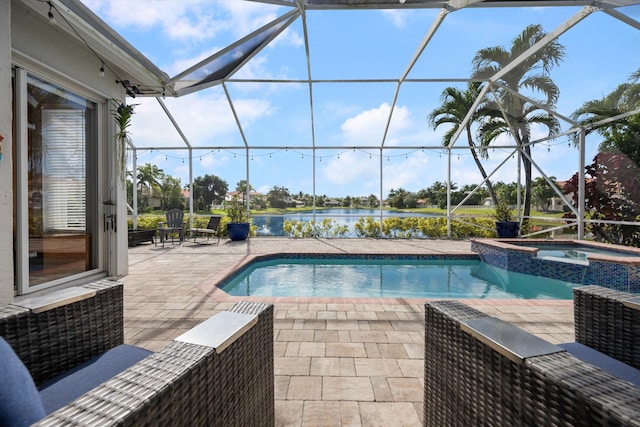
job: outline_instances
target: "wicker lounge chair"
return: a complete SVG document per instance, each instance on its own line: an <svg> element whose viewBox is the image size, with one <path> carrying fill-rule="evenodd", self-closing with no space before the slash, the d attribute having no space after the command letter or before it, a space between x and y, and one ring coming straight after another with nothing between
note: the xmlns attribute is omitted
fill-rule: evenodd
<svg viewBox="0 0 640 427"><path fill-rule="evenodd" d="M599 425L640 426L640 388L594 365L579 359L561 347L550 344L510 324L494 318L457 301L438 301L425 304L425 373L424 424L430 426L461 426L480 425L503 426L530 425L542 426L555 425L590 426ZM577 342L594 348L636 367L640 344L640 311L624 306L633 295L592 286L575 289L575 324Z"/></svg>
<svg viewBox="0 0 640 427"><path fill-rule="evenodd" d="M211 235L217 236L217 243L219 244L220 240L219 227L221 220L222 216L211 216L207 225L206 228L191 228L191 233L194 239L194 243L196 243L197 236L200 234L203 234L207 236L207 240L208 242Z"/></svg>
<svg viewBox="0 0 640 427"><path fill-rule="evenodd" d="M176 339L165 348L149 356L40 421L36 425L158 425L223 426L274 425L273 314L272 305L253 303L238 303L230 309L207 320ZM123 342L123 299L122 284L106 280L96 283L75 288L80 293L72 295L62 306L59 302L33 309L12 305L0 307L0 333L27 367L37 385Z"/></svg>

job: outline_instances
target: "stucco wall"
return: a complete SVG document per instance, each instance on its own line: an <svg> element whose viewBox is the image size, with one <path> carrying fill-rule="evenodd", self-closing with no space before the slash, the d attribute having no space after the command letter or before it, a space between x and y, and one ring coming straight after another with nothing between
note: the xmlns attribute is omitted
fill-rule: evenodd
<svg viewBox="0 0 640 427"><path fill-rule="evenodd" d="M99 75L101 60L81 41L64 31L69 26L61 16L56 17L56 25L51 25L46 18L48 3L29 3L35 10L31 10L19 0L0 1L0 101L0 134L4 135L4 159L0 167L0 211L4 214L5 220L0 222L0 304L13 300L14 265L13 256L13 231L11 217L13 199L12 188L13 171L10 159L12 107L11 102L11 68L12 64L55 84L84 95L102 106L99 118L101 133L96 143L101 147L99 162L99 184L95 190L99 195L99 201L118 200L118 206L114 208L118 216L118 234L110 230L102 234L102 221L98 224L100 247L102 269L112 276L127 274L126 206L124 201L122 184L114 180L115 165L111 151L115 127L109 110L108 99L123 99L123 89L116 81L117 77L107 69L104 78ZM98 216L101 220L104 206L100 204ZM92 46L98 53L100 47Z"/></svg>
<svg viewBox="0 0 640 427"><path fill-rule="evenodd" d="M13 300L13 248L9 243L13 241L13 224L11 212L13 212L12 187L11 135L11 119L12 115L11 92L11 46L10 17L11 3L6 1L0 1L0 135L5 139L1 142L3 159L0 165L0 211L4 219L0 223L0 273L0 305Z"/></svg>

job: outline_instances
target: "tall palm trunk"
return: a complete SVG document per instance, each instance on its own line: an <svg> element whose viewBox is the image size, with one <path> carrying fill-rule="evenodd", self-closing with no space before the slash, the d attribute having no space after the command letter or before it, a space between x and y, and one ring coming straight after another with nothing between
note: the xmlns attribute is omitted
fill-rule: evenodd
<svg viewBox="0 0 640 427"><path fill-rule="evenodd" d="M522 225L527 224L529 215L531 215L531 188L533 184L533 181L531 177L531 161L529 160L531 157L531 147L529 144L530 139L528 129L525 127L520 127L517 133L521 136L516 136L516 141L518 141L520 150L524 151L527 156L521 156L522 160L522 166L524 169L524 199L522 211Z"/></svg>
<svg viewBox="0 0 640 427"><path fill-rule="evenodd" d="M471 148L471 153L476 164L485 182L494 206L498 204L497 196L491 182L488 178L488 176L479 158L474 145L471 132L471 128L467 124L466 128L468 143Z"/></svg>
<svg viewBox="0 0 640 427"><path fill-rule="evenodd" d="M522 140L523 149L527 156L522 156L522 162L524 170L525 176L525 187L523 209L523 217L522 224L524 225L528 223L528 218L531 212L532 183L532 165L530 160L531 156L531 149L529 143L529 138L526 134Z"/></svg>

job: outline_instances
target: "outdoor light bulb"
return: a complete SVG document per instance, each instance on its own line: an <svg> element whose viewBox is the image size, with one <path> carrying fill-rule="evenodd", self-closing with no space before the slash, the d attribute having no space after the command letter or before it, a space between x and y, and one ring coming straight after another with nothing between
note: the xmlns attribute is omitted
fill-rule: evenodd
<svg viewBox="0 0 640 427"><path fill-rule="evenodd" d="M401 4L404 4L406 0L399 0L400 5Z"/></svg>
<svg viewBox="0 0 640 427"><path fill-rule="evenodd" d="M52 10L53 7L51 3L49 1L49 6L48 17L50 24L55 25L56 23L55 17L54 16Z"/></svg>
<svg viewBox="0 0 640 427"><path fill-rule="evenodd" d="M104 77L105 73L104 66L104 64L102 64L99 70L99 75L100 77Z"/></svg>

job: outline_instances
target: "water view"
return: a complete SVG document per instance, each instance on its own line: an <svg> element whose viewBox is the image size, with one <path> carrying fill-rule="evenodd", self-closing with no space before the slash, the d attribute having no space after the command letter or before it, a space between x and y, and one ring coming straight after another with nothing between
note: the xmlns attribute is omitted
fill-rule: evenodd
<svg viewBox="0 0 640 427"><path fill-rule="evenodd" d="M261 236L285 236L286 234L283 229L284 222L287 220L308 222L314 220L320 222L327 218L331 219L336 222L338 226L347 226L350 230L344 237L356 237L354 230L354 226L361 217L371 217L375 220L379 219L380 215L380 210L376 209L319 209L315 211L315 219L313 212L301 212L279 215L252 215L253 224L258 227L257 234ZM440 215L408 212L390 211L383 211L383 218L398 217L437 217Z"/></svg>

